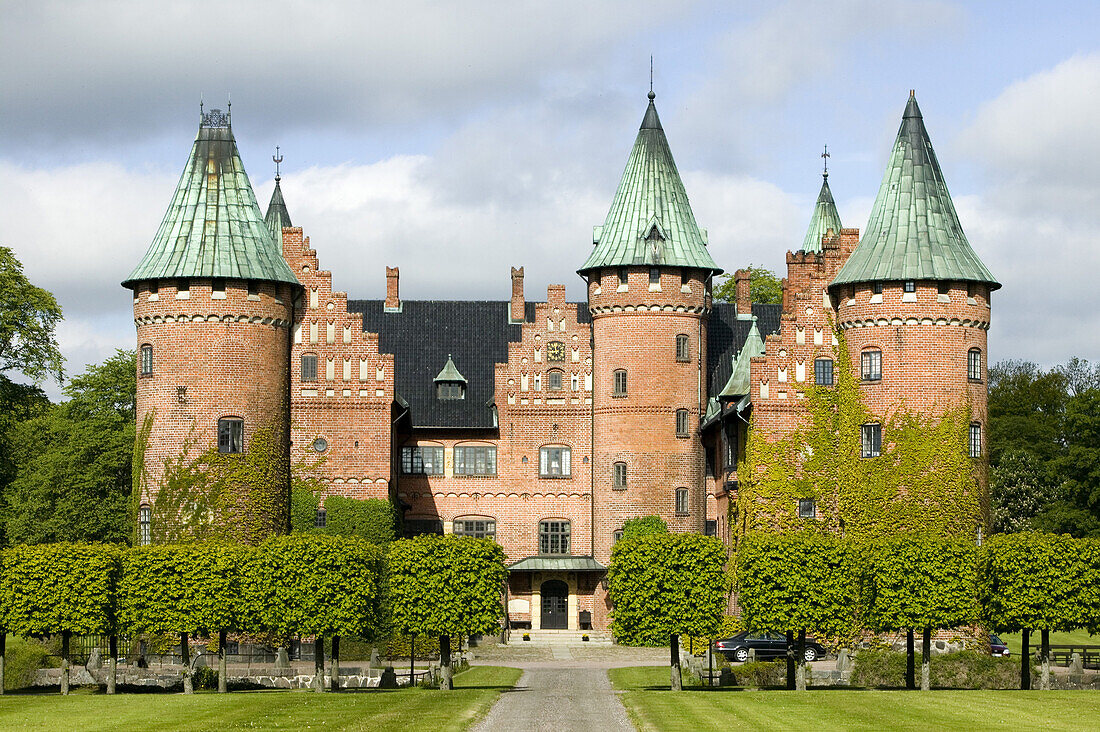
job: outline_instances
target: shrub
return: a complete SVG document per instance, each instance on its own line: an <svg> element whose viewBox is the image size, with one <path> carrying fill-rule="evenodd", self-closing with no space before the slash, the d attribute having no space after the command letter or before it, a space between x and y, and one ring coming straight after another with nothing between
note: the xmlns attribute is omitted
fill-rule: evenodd
<svg viewBox="0 0 1100 732"><path fill-rule="evenodd" d="M31 686L39 669L57 666L57 660L55 656L57 649L51 649L42 641L35 639L27 639L9 636L7 640L5 658L5 689L11 690L25 688Z"/></svg>
<svg viewBox="0 0 1100 732"><path fill-rule="evenodd" d="M786 681L786 661L755 661L744 663L731 667L734 680L734 685L751 688L763 688L784 685Z"/></svg>
<svg viewBox="0 0 1100 732"><path fill-rule="evenodd" d="M215 669L205 666L201 666L195 671L192 677L193 688L197 690L212 690L217 689L218 683L218 673Z"/></svg>
<svg viewBox="0 0 1100 732"><path fill-rule="evenodd" d="M995 658L987 654L973 651L963 651L932 656L930 666L931 686L952 689L1019 689L1019 660ZM852 686L894 688L904 687L905 682L906 654L892 651L860 651L855 657L851 682Z"/></svg>
<svg viewBox="0 0 1100 732"><path fill-rule="evenodd" d="M668 530L667 523L657 515L650 515L633 518L626 521L623 526L622 535L619 541L631 539L650 534L669 534Z"/></svg>
<svg viewBox="0 0 1100 732"><path fill-rule="evenodd" d="M340 496L328 496L324 501L326 516L326 526L323 532L334 535L358 537L375 544L383 544L394 540L395 513L392 505L388 500L378 499L359 500Z"/></svg>
<svg viewBox="0 0 1100 732"><path fill-rule="evenodd" d="M290 510L291 530L295 533L306 533L313 532L316 527L316 516L320 503L319 493L314 490L300 485L295 480L295 484L291 491Z"/></svg>

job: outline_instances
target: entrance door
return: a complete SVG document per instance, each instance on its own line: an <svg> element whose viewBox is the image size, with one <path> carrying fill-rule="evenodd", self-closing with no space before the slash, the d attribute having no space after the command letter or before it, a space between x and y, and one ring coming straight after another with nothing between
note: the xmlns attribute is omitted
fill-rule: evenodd
<svg viewBox="0 0 1100 732"><path fill-rule="evenodd" d="M541 584L541 629L568 629L568 587L566 583L560 580L551 580Z"/></svg>

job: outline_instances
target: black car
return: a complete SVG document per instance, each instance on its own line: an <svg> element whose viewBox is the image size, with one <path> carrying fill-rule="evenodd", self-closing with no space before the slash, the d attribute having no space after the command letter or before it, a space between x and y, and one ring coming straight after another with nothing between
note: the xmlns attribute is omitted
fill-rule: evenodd
<svg viewBox="0 0 1100 732"><path fill-rule="evenodd" d="M765 632L745 631L729 638L716 640L715 651L723 654L731 661L745 662L749 657L749 650L753 649L757 659L781 658L786 656L787 641L785 633L769 631ZM805 643L804 656L805 661L813 661L825 656L826 652L823 646L807 636Z"/></svg>

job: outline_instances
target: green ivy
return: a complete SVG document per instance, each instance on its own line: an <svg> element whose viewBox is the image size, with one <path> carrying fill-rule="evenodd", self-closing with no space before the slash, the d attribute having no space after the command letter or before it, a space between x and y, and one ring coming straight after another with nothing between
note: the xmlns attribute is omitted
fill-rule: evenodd
<svg viewBox="0 0 1100 732"><path fill-rule="evenodd" d="M648 515L629 519L624 523L622 533L620 540L626 540L649 534L668 534L668 529L667 524L661 517L654 515Z"/></svg>
<svg viewBox="0 0 1100 732"><path fill-rule="evenodd" d="M115 627L116 590L121 547L109 544L56 543L31 546L21 545L5 550L0 557L0 624L6 632L24 636L41 636L67 631L77 634L97 634L113 632Z"/></svg>

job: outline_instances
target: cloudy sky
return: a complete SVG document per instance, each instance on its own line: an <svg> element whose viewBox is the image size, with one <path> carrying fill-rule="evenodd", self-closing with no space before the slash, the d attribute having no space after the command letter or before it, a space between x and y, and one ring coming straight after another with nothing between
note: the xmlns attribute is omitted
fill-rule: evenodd
<svg viewBox="0 0 1100 732"><path fill-rule="evenodd" d="M1092 2L963 2L848 0L825 2L574 2L289 2L65 2L0 0L0 243L15 249L32 281L56 293L66 314L58 335L72 374L134 340L129 296L118 284L145 251L169 202L197 129L199 100L218 107L231 95L236 137L262 206L271 194L275 145L283 150L283 188L294 223L304 227L338 288L359 299L384 296L384 265L400 265L403 298L508 298L510 265L525 265L528 299L543 298L547 283L565 283L572 298L585 295L575 270L588 254L592 225L602 223L644 110L653 54L658 108L700 225L708 228L713 256L728 271L752 263L782 271L785 251L800 245L820 182L821 148L830 146L830 181L845 226L864 227L910 89L914 88L970 242L1004 287L995 296L990 358L1025 358L1050 366L1075 355L1100 361L1100 134L1100 4Z"/></svg>

